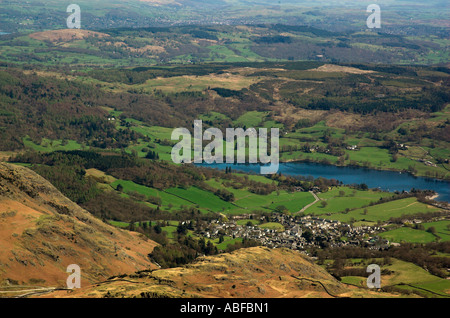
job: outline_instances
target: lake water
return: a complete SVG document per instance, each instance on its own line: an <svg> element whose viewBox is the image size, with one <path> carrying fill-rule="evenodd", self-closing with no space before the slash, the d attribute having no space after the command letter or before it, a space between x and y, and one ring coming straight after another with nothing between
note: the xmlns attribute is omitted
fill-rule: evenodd
<svg viewBox="0 0 450 318"><path fill-rule="evenodd" d="M443 201L450 202L450 182L422 177L415 177L407 173L403 173L390 171L382 171L357 167L340 167L314 163L293 162L289 163L280 163L279 172L285 175L289 175L293 176L300 175L305 177L310 176L315 178L322 177L329 179L335 179L347 184L367 184L369 188L377 188L388 191L409 191L412 189L429 190L433 190L439 194L438 201ZM224 169L229 166L234 170L259 174L260 172L260 165L256 164L207 164L205 163L200 166L219 169Z"/></svg>

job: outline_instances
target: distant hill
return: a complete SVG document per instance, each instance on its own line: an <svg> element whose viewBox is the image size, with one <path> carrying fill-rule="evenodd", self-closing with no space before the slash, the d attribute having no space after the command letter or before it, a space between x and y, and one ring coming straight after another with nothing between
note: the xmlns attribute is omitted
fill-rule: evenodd
<svg viewBox="0 0 450 318"><path fill-rule="evenodd" d="M33 33L29 35L31 38L42 41L46 40L54 43L57 42L65 42L84 39L91 37L95 37L100 38L109 37L108 34L87 30L77 29L62 29L60 30L55 30L40 32Z"/></svg>
<svg viewBox="0 0 450 318"><path fill-rule="evenodd" d="M6 286L19 285L25 286L65 287L67 278L66 267L71 264L79 265L82 272L82 286L104 280L113 275L131 273L137 270L156 268L157 266L151 263L147 256L157 244L137 233L120 230L104 223L65 197L46 180L27 168L0 162L0 291Z"/></svg>

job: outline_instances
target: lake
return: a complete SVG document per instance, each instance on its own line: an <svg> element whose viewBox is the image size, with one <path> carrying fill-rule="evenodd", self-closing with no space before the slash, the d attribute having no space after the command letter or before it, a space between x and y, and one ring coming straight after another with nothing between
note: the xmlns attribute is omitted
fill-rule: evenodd
<svg viewBox="0 0 450 318"><path fill-rule="evenodd" d="M438 201L443 201L450 202L450 182L429 178L412 176L411 174L402 172L384 171L370 169L358 167L340 167L315 163L293 162L288 163L280 163L279 172L285 175L289 175L294 176L299 175L307 177L311 176L315 178L321 177L329 179L335 179L347 184L366 184L370 188L377 188L387 191L409 191L412 189L429 190L433 190L439 194ZM226 167L230 167L235 170L251 173L260 174L260 164L208 164L204 163L199 165L200 166L225 170Z"/></svg>

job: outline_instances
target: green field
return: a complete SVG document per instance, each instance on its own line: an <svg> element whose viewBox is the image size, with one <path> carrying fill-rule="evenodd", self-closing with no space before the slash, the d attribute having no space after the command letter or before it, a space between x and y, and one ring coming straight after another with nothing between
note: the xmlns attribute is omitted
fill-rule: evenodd
<svg viewBox="0 0 450 318"><path fill-rule="evenodd" d="M267 223L266 223L259 225L260 228L265 229L274 230L282 232L285 230L284 226L282 224L273 222L269 222Z"/></svg>
<svg viewBox="0 0 450 318"><path fill-rule="evenodd" d="M258 220L248 219L240 219L242 220L237 220L236 223L238 225L244 226L248 224L249 222L253 225L255 225L259 224L259 221Z"/></svg>
<svg viewBox="0 0 450 318"><path fill-rule="evenodd" d="M235 189L231 187L225 187L222 180L211 179L204 182L214 189L224 189L235 194L235 202L226 202L211 192L195 187L191 187L187 189L181 188L171 188L163 191L141 185L129 180L116 179L106 175L103 175L101 186L116 190L119 184L123 187L122 195L128 197L136 193L144 196L144 201L148 200L152 197L160 198L162 203L161 207L166 210L178 209L189 206L196 206L202 211L209 211L235 215L245 213L250 213L255 210L269 212L274 210L280 206L284 206L289 212L294 213L301 209L304 206L314 201L313 196L308 192L298 192L290 193L284 190L276 192L275 191L268 195L261 195L250 192L248 189ZM273 182L262 176L247 176L255 181ZM148 206L153 206L151 203L145 202ZM94 177L94 172L90 172Z"/></svg>
<svg viewBox="0 0 450 318"><path fill-rule="evenodd" d="M313 196L308 192L295 192L291 193L283 190L277 192L275 191L267 195L259 195L251 192L246 189L235 189L231 187L224 187L222 183L215 180L209 180L205 183L215 188L224 188L234 194L235 198L234 204L244 209L237 210L234 212L241 212L246 213L259 209L267 211L275 210L279 206L283 206L291 213L297 212L308 204L314 201ZM266 183L272 183L273 181L265 177L256 175L249 175L248 178L255 181Z"/></svg>
<svg viewBox="0 0 450 318"><path fill-rule="evenodd" d="M219 243L219 239L217 238L213 240L207 240L213 242L218 249L219 250L224 251L230 245L234 244L238 242L242 242L242 239L240 238L233 238L225 236L224 239L225 240L221 243Z"/></svg>
<svg viewBox="0 0 450 318"><path fill-rule="evenodd" d="M436 231L435 235L439 236L442 242L443 241L450 241L450 228L447 227L450 225L450 220L443 220L441 221L423 223L425 230L430 229L428 228L433 227L437 230Z"/></svg>
<svg viewBox="0 0 450 318"><path fill-rule="evenodd" d="M441 221L422 223L424 229L414 229L410 227L402 227L392 230L387 231L380 234L380 236L394 242L423 243L427 243L437 241L450 241L450 229L447 227L450 223L450 221L446 220ZM434 235L427 231L430 227L434 227L436 231Z"/></svg>
<svg viewBox="0 0 450 318"><path fill-rule="evenodd" d="M250 111L241 116L236 120L234 122L235 127L244 128L253 128L257 129L257 128L261 127L263 120L268 114L268 112L267 112Z"/></svg>
<svg viewBox="0 0 450 318"><path fill-rule="evenodd" d="M64 140L66 141L58 140L52 140L45 138L43 138L40 144L37 144L28 138L23 138L23 142L26 148L30 148L36 151L44 152L65 151L78 150L88 148L73 140Z"/></svg>
<svg viewBox="0 0 450 318"><path fill-rule="evenodd" d="M236 206L232 204L221 199L212 193L195 187L190 187L189 189L177 188L172 188L167 190L166 192L174 195L185 200L188 200L194 204L199 206L210 210L216 212L226 212L232 210L236 208Z"/></svg>
<svg viewBox="0 0 450 318"><path fill-rule="evenodd" d="M424 269L412 263L403 261L398 259L392 258L391 261L391 265L385 265L381 266L382 270L386 269L393 273L389 275L382 274L381 279L381 287L394 286L411 291L417 291L429 297L439 297L440 295L449 297L450 285L450 281L433 275L428 272ZM346 276L341 278L343 283L354 285L365 288L367 288L366 282L367 278L356 276Z"/></svg>
<svg viewBox="0 0 450 318"><path fill-rule="evenodd" d="M324 207L319 202L309 208L305 212L308 214L312 214L319 215L339 212L343 212L347 209L353 209L365 206L372 202L377 202L381 198L391 197L392 193L377 191L363 191L347 188L349 187L338 187L326 192L318 194L319 198L328 204Z"/></svg>
<svg viewBox="0 0 450 318"><path fill-rule="evenodd" d="M282 191L275 202L273 202L270 206L271 209L275 209L279 206L284 206L290 213L295 213L301 210L302 208L311 203L314 202L314 197L308 192L301 192L287 193Z"/></svg>
<svg viewBox="0 0 450 318"><path fill-rule="evenodd" d="M379 234L379 236L389 240L391 242L404 243L402 242L419 243L427 243L431 242L436 241L436 237L432 234L425 231L414 229L407 227L401 227L394 230L387 231Z"/></svg>
<svg viewBox="0 0 450 318"><path fill-rule="evenodd" d="M124 193L129 194L136 192L147 197L157 197L161 198L162 202L162 207L169 210L174 209L179 209L183 206L191 206L192 202L166 192L151 188L141 185L135 183L131 181L116 179L111 185L115 190L119 184L122 185Z"/></svg>
<svg viewBox="0 0 450 318"><path fill-rule="evenodd" d="M422 288L428 289L434 292L440 294L444 294L449 292L450 288L450 281L430 274L424 269L414 264L407 262L395 259L392 260L392 265L383 266L382 269L386 268L394 272L394 274L387 277L383 280L382 276L382 284L394 285L399 284L410 284L417 287ZM415 287L405 287L409 289Z"/></svg>

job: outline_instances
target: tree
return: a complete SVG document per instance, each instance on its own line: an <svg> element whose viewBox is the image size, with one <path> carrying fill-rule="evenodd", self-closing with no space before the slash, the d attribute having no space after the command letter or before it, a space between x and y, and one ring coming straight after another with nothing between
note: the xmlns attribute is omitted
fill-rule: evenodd
<svg viewBox="0 0 450 318"><path fill-rule="evenodd" d="M280 205L275 208L275 212L282 213L287 213L288 211L288 210L284 205Z"/></svg>
<svg viewBox="0 0 450 318"><path fill-rule="evenodd" d="M314 236L312 232L310 232L312 231L308 229L306 230L302 233L302 237L304 237L307 242L312 242L313 236Z"/></svg>
<svg viewBox="0 0 450 318"><path fill-rule="evenodd" d="M150 152L149 150L145 158L147 159L154 160L158 160L159 158L158 152L157 154L155 151L150 150Z"/></svg>
<svg viewBox="0 0 450 318"><path fill-rule="evenodd" d="M187 231L187 226L184 222L180 222L177 227L177 233L181 235L186 235Z"/></svg>
<svg viewBox="0 0 450 318"><path fill-rule="evenodd" d="M154 230L156 234L160 234L162 232L162 228L161 228L160 224L156 224L154 227Z"/></svg>
<svg viewBox="0 0 450 318"><path fill-rule="evenodd" d="M432 234L435 234L436 232L436 230L434 226L432 226L428 228L427 231L428 232Z"/></svg>
<svg viewBox="0 0 450 318"><path fill-rule="evenodd" d="M391 162L397 162L398 159L398 155L397 154L393 154L392 157Z"/></svg>
<svg viewBox="0 0 450 318"><path fill-rule="evenodd" d="M320 204L322 208L324 208L328 205L327 201L322 200Z"/></svg>
<svg viewBox="0 0 450 318"><path fill-rule="evenodd" d="M367 184L363 183L359 185L359 188L364 191L368 190L368 188Z"/></svg>

